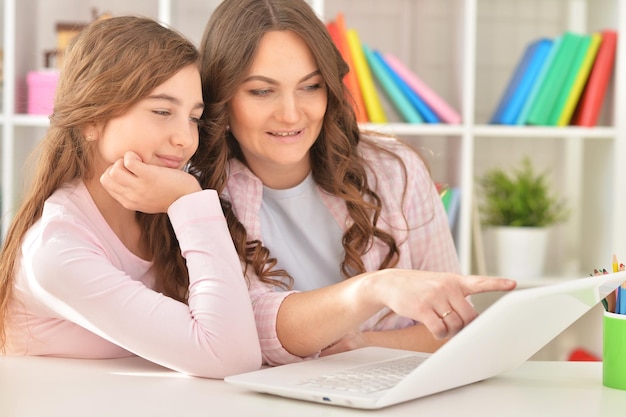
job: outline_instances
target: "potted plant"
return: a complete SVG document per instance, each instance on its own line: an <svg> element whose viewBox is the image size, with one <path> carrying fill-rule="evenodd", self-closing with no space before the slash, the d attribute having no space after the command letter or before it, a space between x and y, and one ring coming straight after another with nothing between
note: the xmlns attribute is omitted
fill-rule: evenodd
<svg viewBox="0 0 626 417"><path fill-rule="evenodd" d="M511 172L498 168L487 171L478 181L481 199L480 210L482 223L493 228L495 239L497 257L498 275L516 278L529 278L542 276L544 269L549 227L566 220L569 213L565 202L551 188L547 180L547 172L536 173L529 157L524 157L519 168L513 168Z"/></svg>

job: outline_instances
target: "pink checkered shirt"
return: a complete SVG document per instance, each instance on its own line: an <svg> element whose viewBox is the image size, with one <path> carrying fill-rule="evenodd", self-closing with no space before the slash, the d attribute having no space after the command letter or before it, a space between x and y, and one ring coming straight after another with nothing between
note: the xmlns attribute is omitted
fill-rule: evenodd
<svg viewBox="0 0 626 417"><path fill-rule="evenodd" d="M396 268L454 272L460 272L459 262L443 205L428 171L418 154L395 139L379 139L380 143L399 155L405 163L408 174L405 179L400 166L394 158L362 143L358 149L369 164L368 176L369 184L383 201L383 210L379 224L394 236L399 244L400 256ZM293 292L278 290L274 287L260 282L255 275L248 274L251 283L250 290L264 361L271 365L293 362L303 359L290 354L283 348L276 334L276 321L278 310L284 298ZM263 184L240 160L232 159L229 166L229 178L224 193L232 203L236 215L246 228L250 239L262 239L259 213L262 199ZM414 324L412 320L393 314L381 319L389 310L385 308L361 325L361 330L385 330L405 327ZM340 226L345 230L351 223L344 200L331 195L318 188L323 201ZM368 272L377 270L387 251L387 246L376 240L371 249L361 257ZM402 195L407 180L408 184L404 201ZM408 228L402 213L407 217Z"/></svg>

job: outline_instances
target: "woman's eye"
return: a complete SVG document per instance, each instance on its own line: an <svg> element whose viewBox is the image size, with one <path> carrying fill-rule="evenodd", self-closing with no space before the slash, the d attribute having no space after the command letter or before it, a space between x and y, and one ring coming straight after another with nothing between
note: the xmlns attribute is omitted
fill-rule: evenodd
<svg viewBox="0 0 626 417"><path fill-rule="evenodd" d="M250 92L252 95L261 97L269 95L271 92L271 90L269 89L252 89L254 90L250 90Z"/></svg>
<svg viewBox="0 0 626 417"><path fill-rule="evenodd" d="M308 85L304 87L305 92L306 91L310 91L311 92L319 90L322 86L321 83L315 83L317 84Z"/></svg>
<svg viewBox="0 0 626 417"><path fill-rule="evenodd" d="M200 123L200 117L196 117L192 116L188 119L192 122L198 124Z"/></svg>
<svg viewBox="0 0 626 417"><path fill-rule="evenodd" d="M167 110L153 110L154 113L161 116L167 116L171 115L171 112Z"/></svg>

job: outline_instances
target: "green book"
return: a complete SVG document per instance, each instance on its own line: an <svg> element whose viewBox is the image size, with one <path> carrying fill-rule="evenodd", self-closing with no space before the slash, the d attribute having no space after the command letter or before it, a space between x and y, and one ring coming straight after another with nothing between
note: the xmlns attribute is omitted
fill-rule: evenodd
<svg viewBox="0 0 626 417"><path fill-rule="evenodd" d="M536 125L548 125L551 113L556 105L560 93L562 89L577 55L580 44L583 39L583 35L578 34L571 32L565 32L562 37L559 48L537 93L537 96L528 114L527 124Z"/></svg>
<svg viewBox="0 0 626 417"><path fill-rule="evenodd" d="M551 112L548 121L548 125L553 126L557 126L568 100L575 82L582 67L588 52L592 39L591 35L584 35L581 40L575 54L573 63L569 68L565 81L557 97L556 103Z"/></svg>
<svg viewBox="0 0 626 417"><path fill-rule="evenodd" d="M441 199L446 213L449 212L451 197L452 199L452 193L451 188L447 187L445 189L441 191L440 196L441 194Z"/></svg>

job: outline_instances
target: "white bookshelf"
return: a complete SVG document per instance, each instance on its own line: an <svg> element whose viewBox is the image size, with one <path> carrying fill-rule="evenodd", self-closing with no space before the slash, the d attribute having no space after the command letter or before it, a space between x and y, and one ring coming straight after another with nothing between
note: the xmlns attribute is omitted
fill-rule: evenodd
<svg viewBox="0 0 626 417"><path fill-rule="evenodd" d="M525 46L538 36L556 36L568 29L589 32L609 26L626 34L626 6L618 0L389 0L382 2L376 0L310 0L318 15L331 21L339 10L344 13L347 25L358 30L363 42L374 48L394 53L463 115L460 125L412 125L403 123L386 102L390 123L366 127L395 134L423 151L431 167L435 180L461 187L462 203L455 237L464 273L475 272L472 221L472 206L475 196L474 179L490 167L515 164L527 153L540 169L551 169L551 178L572 206L572 216L566 224L556 227L551 238L549 275L559 277L581 273L609 263L613 251L626 258L626 215L622 214L626 201L626 165L619 160L619 155L626 155L626 130L624 118L626 87L619 69L624 68L626 49L619 41L615 75L599 128L542 128L491 126L487 122ZM55 42L54 23L61 21L89 22L92 8L114 14L140 14L154 17L179 29L198 44L209 15L219 0L87 0L0 0L3 25L2 42L4 53L2 108L0 115L2 150L1 166L3 237L28 173L22 171L25 157L42 135L48 122L46 116L31 116L22 113L26 72L41 67L43 50L52 48ZM484 239L488 265L492 255L487 234Z"/></svg>
<svg viewBox="0 0 626 417"><path fill-rule="evenodd" d="M573 208L570 219L552 231L547 274L554 277L578 276L600 265L609 265L612 252L626 256L626 216L621 214L626 200L626 170L618 155L626 155L626 129L623 120L626 92L619 68L624 68L625 47L619 43L614 77L599 128L565 128L494 126L487 123L526 45L540 36L556 37L566 30L588 33L608 27L626 34L626 5L617 0L454 0L395 0L382 3L372 0L365 0L355 3L348 0L334 0L325 3L325 18L331 21L339 10L344 13L347 26L356 28L367 46L396 54L437 92L462 114L463 121L459 126L399 124L397 119L378 129L396 134L423 151L432 166L434 179L461 187L462 203L456 238L463 272L476 272L476 263L473 259L472 200L476 198L475 178L489 168L517 164L524 155L529 155L539 170L549 169L551 180ZM488 272L492 271L493 247L485 231L484 235Z"/></svg>

